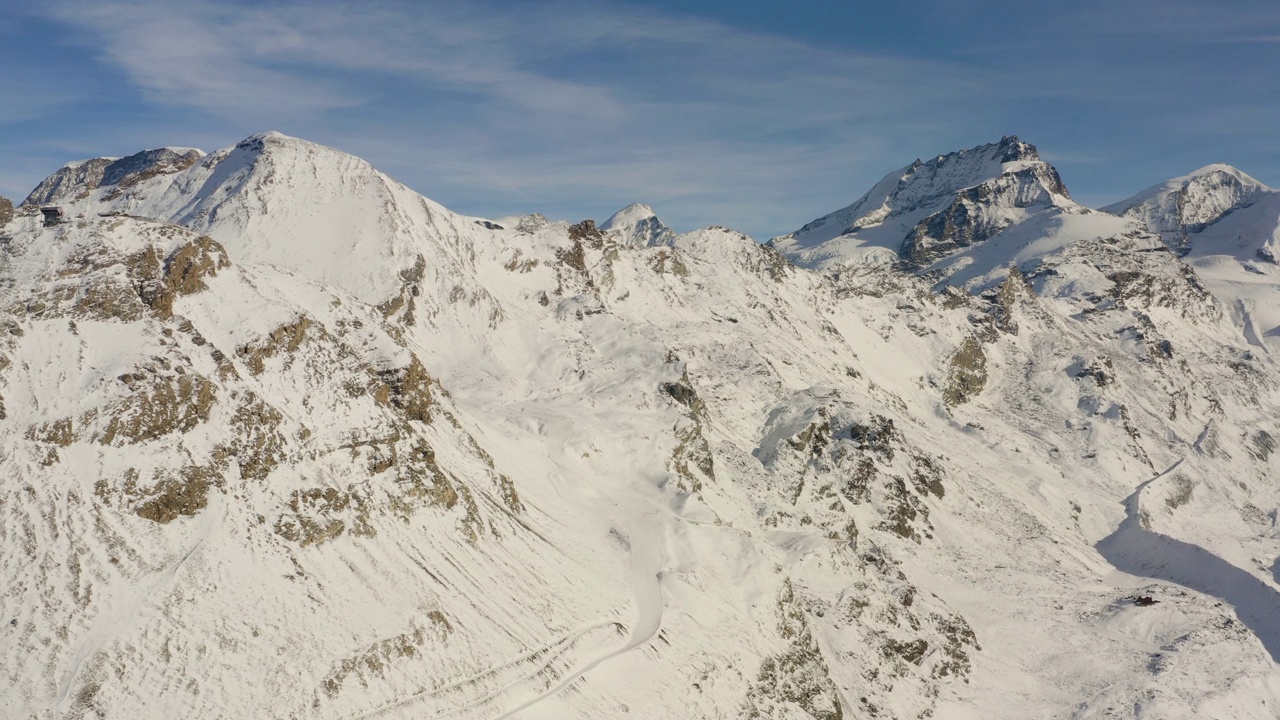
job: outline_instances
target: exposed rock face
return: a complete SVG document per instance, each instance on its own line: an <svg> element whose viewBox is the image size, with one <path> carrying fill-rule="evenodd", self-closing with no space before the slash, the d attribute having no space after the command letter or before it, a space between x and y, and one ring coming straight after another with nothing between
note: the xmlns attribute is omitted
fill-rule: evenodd
<svg viewBox="0 0 1280 720"><path fill-rule="evenodd" d="M705 435L706 407L693 388L686 368L678 381L661 383L660 390L675 402L688 408L688 418L679 422L674 429L678 442L672 454L671 466L682 488L694 492L700 491L704 481L715 481L714 456Z"/></svg>
<svg viewBox="0 0 1280 720"><path fill-rule="evenodd" d="M68 164L40 183L22 203L23 207L44 205L63 200L82 200L101 184L106 168L116 160L115 158L97 158Z"/></svg>
<svg viewBox="0 0 1280 720"><path fill-rule="evenodd" d="M903 242L899 255L909 268L919 269L958 250L984 241L1003 231L1016 221L1005 212L1010 208L1023 209L1039 206L1047 208L1058 198L1068 197L1066 189L1053 168L1042 163L1025 169L1005 174L976 186L962 190L946 208L921 220Z"/></svg>
<svg viewBox="0 0 1280 720"><path fill-rule="evenodd" d="M81 201L97 188L106 187L113 189L107 196L114 197L123 189L161 174L172 173L188 168L204 156L199 150L161 148L142 152L123 158L97 158L67 165L38 185L23 202L23 206L32 206Z"/></svg>
<svg viewBox="0 0 1280 720"><path fill-rule="evenodd" d="M830 679L830 673L808 623L806 613L800 608L791 583L786 581L777 602L779 618L778 633L791 643L783 653L765 659L761 666L756 682L748 696L745 718L779 717L797 711L814 720L840 720L845 717L843 704L835 686Z"/></svg>
<svg viewBox="0 0 1280 720"><path fill-rule="evenodd" d="M378 403L396 408L402 412L405 418L425 423L431 423L431 408L432 404L431 379L422 364L416 356L411 356L410 362L406 367L377 372L378 384L373 391L373 397Z"/></svg>
<svg viewBox="0 0 1280 720"><path fill-rule="evenodd" d="M182 516L194 516L206 507L211 480L205 468L183 468L176 479L167 479L142 494L146 499L137 506L135 511L138 516L161 524L166 524Z"/></svg>
<svg viewBox="0 0 1280 720"><path fill-rule="evenodd" d="M216 388L209 380L191 373L185 373L172 377L163 377L141 382L130 380L129 384L138 386L138 390L129 395L118 406L108 409L109 418L105 429L94 439L103 445L144 443L171 433L185 433L208 419L216 398Z"/></svg>
<svg viewBox="0 0 1280 720"><path fill-rule="evenodd" d="M953 407L969 401L984 389L987 381L986 357L981 344L976 338L970 336L965 339L952 355L948 367L948 374L943 397L946 404Z"/></svg>
<svg viewBox="0 0 1280 720"><path fill-rule="evenodd" d="M271 358L292 353L298 350L307 337L309 331L313 326L313 322L308 316L300 316L294 320L278 326L264 337L236 349L237 356L248 368L251 374L256 375L261 374L266 368L266 361Z"/></svg>
<svg viewBox="0 0 1280 720"><path fill-rule="evenodd" d="M99 185L108 186L127 187L163 173L171 173L186 169L203 157L203 153L197 150L189 150L181 151L169 148L161 148L141 152L115 161L105 167Z"/></svg>
<svg viewBox="0 0 1280 720"><path fill-rule="evenodd" d="M14 218L14 207L12 201L7 198L0 196L0 231Z"/></svg>
<svg viewBox="0 0 1280 720"><path fill-rule="evenodd" d="M1040 160L1035 147L1012 136L998 142L940 156L926 162L919 161L887 176L854 204L811 222L793 233L770 240L769 245L778 249L799 265L820 268L855 268L867 265L901 264L912 272L981 244L1039 216L1078 209L1054 167Z"/></svg>
<svg viewBox="0 0 1280 720"><path fill-rule="evenodd" d="M130 265L132 278L139 289L139 297L159 318L166 319L172 316L174 298L195 293L206 288L205 278L216 276L219 269L224 269L230 266L226 251L215 241L207 237L199 237L177 248L161 261L155 253L146 251L131 258Z"/></svg>

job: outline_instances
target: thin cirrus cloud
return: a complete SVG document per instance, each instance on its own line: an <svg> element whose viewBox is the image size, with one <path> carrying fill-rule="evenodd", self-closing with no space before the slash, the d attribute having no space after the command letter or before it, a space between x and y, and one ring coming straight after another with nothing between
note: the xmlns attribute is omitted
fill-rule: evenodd
<svg viewBox="0 0 1280 720"><path fill-rule="evenodd" d="M1215 12L1187 0L1114 9L1092 1L1053 13L999 0L978 2L987 14L961 12L949 4L922 1L936 21L908 27L864 20L833 33L783 34L631 3L558 0L537 3L372 1L336 2L193 0L57 0L31 12L68 30L67 37L116 78L119 113L73 132L82 144L105 143L120 153L126 141L227 145L253 132L274 128L360 155L425 194L461 212L491 216L530 211L599 217L634 200L648 202L677 230L716 223L732 225L760 237L783 232L849 202L883 175L915 158L977 144L1017 131L1062 158L1105 157L1135 177L1115 172L1104 163L1064 160L1061 169L1072 188L1103 194L1125 193L1221 157L1200 158L1207 150L1169 139L1196 134L1245 153L1258 146L1250 128L1211 107L1241 108L1233 117L1267 120L1274 105L1254 104L1210 63L1192 63L1154 53L1125 55L1131 45L1167 50L1185 39L1265 38L1275 33L1274 15ZM1230 77L1265 91L1269 64L1236 65Z"/></svg>
<svg viewBox="0 0 1280 720"><path fill-rule="evenodd" d="M322 78L274 68L262 48L272 37L272 27L255 24L255 18L241 9L224 8L208 3L121 2L113 3L60 2L48 6L49 16L81 31L100 59L117 66L152 102L190 106L209 112L233 116L266 108L287 114L358 105L359 96L349 93Z"/></svg>
<svg viewBox="0 0 1280 720"><path fill-rule="evenodd" d="M849 167L862 162L877 176L905 159L867 156L895 143L863 138L875 126L895 122L897 136L938 131L930 108L950 105L956 115L993 85L957 63L842 51L699 19L617 4L560 2L529 5L354 3L99 2L72 1L53 4L50 16L73 28L98 59L117 67L149 103L195 109L248 132L273 126L360 153L427 194L475 213L557 206L598 214L636 199L654 202L677 227L733 221L762 234L787 230L759 208L793 201L796 188L822 181L832 202L847 203Z"/></svg>

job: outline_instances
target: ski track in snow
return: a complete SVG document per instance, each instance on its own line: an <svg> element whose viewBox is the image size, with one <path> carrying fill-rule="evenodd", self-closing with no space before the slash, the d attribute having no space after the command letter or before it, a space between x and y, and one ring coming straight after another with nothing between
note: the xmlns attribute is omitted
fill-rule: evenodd
<svg viewBox="0 0 1280 720"><path fill-rule="evenodd" d="M645 645L657 635L663 619L664 603L661 579L665 556L661 525L664 514L642 490L624 483L614 487L619 497L595 497L608 517L631 517L624 529L629 549L628 575L635 606L635 617L626 641L617 647L578 664L562 674L558 683L526 699L516 700L519 704L497 716L499 720L513 717L562 692L601 664ZM573 650L574 642L595 630L608 627L625 627L619 620L603 620L586 626L527 653L463 679L348 716L348 720L366 720L475 684L548 653L531 672L527 671L474 699L433 714L432 718L450 718L493 705L533 680ZM566 452L575 421L569 416L546 412L538 420L538 431L545 445L545 457L555 469L548 474L549 485L558 498L566 502L572 501L562 487L574 480L575 469ZM623 504L652 508L641 512L629 511Z"/></svg>
<svg viewBox="0 0 1280 720"><path fill-rule="evenodd" d="M499 720L514 717L519 713L559 693L598 666L607 661L644 645L654 638L660 628L664 608L661 583L662 551L659 541L655 538L639 538L631 536L631 581L635 595L637 617L627 642L617 649L603 655L566 674L559 684L542 694L529 700L500 716Z"/></svg>
<svg viewBox="0 0 1280 720"><path fill-rule="evenodd" d="M471 675L435 688L425 690L346 716L344 720L363 720L380 716L468 686L480 684L487 679L498 676L502 671L519 666L543 655L547 656L546 661L539 663L537 672L520 675L477 698L433 716L437 718L447 717L482 706L522 683L533 678L557 659L569 651L573 643L596 630L617 626L616 621L600 621L577 629L535 649Z"/></svg>
<svg viewBox="0 0 1280 720"><path fill-rule="evenodd" d="M656 635L661 625L664 607L661 582L661 574L664 561L664 548L660 530L661 510L655 508L649 512L632 515L627 540L630 548L629 569L631 587L636 607L636 615L628 640L618 648L590 660L564 674L558 684L499 716L499 720L512 717L559 693L601 664L644 645ZM547 448L547 456L564 472L571 468L565 452L574 424L572 418L562 417L555 424L556 432L543 435ZM624 517L628 514L622 504L649 505L652 501L636 488L624 485L619 488L621 498L610 501L602 499L612 517ZM559 486L565 475L558 475L551 486L564 498Z"/></svg>
<svg viewBox="0 0 1280 720"><path fill-rule="evenodd" d="M561 692L593 669L605 662L644 645L654 638L660 628L664 609L661 582L661 570L664 558L661 542L651 524L631 536L630 577L636 605L636 617L626 643L579 665L563 675L561 681L553 687L529 699L498 717L509 718ZM456 707L434 714L432 718L447 718L491 704L506 693L517 689L524 683L535 678L571 650L575 641L598 629L622 626L616 621L609 620L595 623L581 628L539 648L460 680L348 716L348 720L365 720L430 699L469 685L474 685L507 669L516 667L543 654L548 654L532 673L524 673L477 698Z"/></svg>

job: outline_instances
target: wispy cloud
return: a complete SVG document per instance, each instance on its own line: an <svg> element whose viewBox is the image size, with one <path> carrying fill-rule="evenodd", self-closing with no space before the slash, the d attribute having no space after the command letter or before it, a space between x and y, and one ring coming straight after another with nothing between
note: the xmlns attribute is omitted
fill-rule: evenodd
<svg viewBox="0 0 1280 720"><path fill-rule="evenodd" d="M99 51L101 59L119 66L152 101L164 104L182 104L225 115L236 115L268 108L285 113L305 112L359 104L358 96L321 78L271 66L274 47L287 47L291 35L277 24L260 22L266 16L243 8L203 2L159 2L140 0L129 2L55 2L46 7L50 16L85 32L85 39Z"/></svg>
<svg viewBox="0 0 1280 720"><path fill-rule="evenodd" d="M717 22L606 3L560 2L529 4L292 3L242 4L224 2L137 0L106 2L64 0L51 6L52 16L76 29L103 61L114 64L154 103L190 107L242 125L248 119L290 131L296 127L350 150L370 149L370 159L395 158L393 171L430 195L434 190L403 165L411 144L447 185L478 195L485 186L499 199L530 206L570 194L582 205L621 203L658 194L673 198L675 222L752 205L793 192L779 183L841 179L857 164L878 173L903 162L878 153L909 142L910 134L938 129L937 109L963 114L962 97L971 100L998 87L962 63L835 50L771 35L742 31ZM846 202L856 190L831 181L831 202ZM388 141L385 156L368 137L372 129ZM859 136L892 123L892 132L877 132L875 142ZM682 206L678 198L698 198L702 210Z"/></svg>
<svg viewBox="0 0 1280 720"><path fill-rule="evenodd" d="M119 133L159 132L175 143L174 129L227 142L270 127L359 154L417 189L464 212L493 213L540 209L599 214L636 199L652 203L677 228L721 221L761 235L784 231L855 198L882 174L915 158L992 140L1008 132L1051 138L1062 162L1106 181L1096 156L1139 151L1125 145L1131 138L1227 123L1223 117L1175 99L1232 89L1208 63L1163 69L1156 58L1119 57L1132 40L1160 46L1280 35L1280 11L1230 12L1187 0L1147 1L1116 7L1093 0L1046 18L1006 0L981 3L1000 28L964 13L940 14L958 29L941 33L953 47L943 52L905 34L893 53L855 39L835 43L747 30L717 21L617 2L554 0L539 3L267 0L57 0L38 11L72 29L71 38L129 81L132 93L172 116L166 124L149 117ZM1270 82L1262 66L1234 68L1233 79L1264 89ZM1041 21L1036 43L1018 45L1019 27Z"/></svg>

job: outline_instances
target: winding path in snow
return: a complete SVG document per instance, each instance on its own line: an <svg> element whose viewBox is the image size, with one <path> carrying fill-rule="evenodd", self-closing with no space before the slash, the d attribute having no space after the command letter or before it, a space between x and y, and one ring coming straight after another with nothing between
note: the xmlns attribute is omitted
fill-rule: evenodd
<svg viewBox="0 0 1280 720"><path fill-rule="evenodd" d="M365 720L432 699L439 699L463 693L472 688L481 688L481 694L450 708L434 712L431 718L446 718L471 710L488 706L492 701L517 688L524 683L536 678L559 659L573 650L575 644L598 631L621 626L615 621L599 621L576 629L536 648L473 674L440 686L421 690L345 716L345 720ZM533 664L537 668L531 671L521 667ZM486 684L494 686L486 688Z"/></svg>
<svg viewBox="0 0 1280 720"><path fill-rule="evenodd" d="M1154 483L1169 476L1183 464L1185 457L1157 475L1141 483L1126 500L1126 517L1112 534L1099 541L1095 547L1116 569L1130 574L1174 583L1220 599L1234 608L1238 619L1256 635L1274 661L1280 662L1280 593L1262 580L1203 548L1151 530L1143 520L1142 493ZM1200 435L1202 441L1209 430Z"/></svg>
<svg viewBox="0 0 1280 720"><path fill-rule="evenodd" d="M633 533L629 539L631 548L630 565L631 582L636 604L636 618L627 641L623 645L588 662L564 675L560 683L543 693L498 716L498 720L509 718L561 692L600 664L642 646L654 638L660 628L664 609L661 581L662 566L664 561L662 543L653 524L647 524L644 529Z"/></svg>
<svg viewBox="0 0 1280 720"><path fill-rule="evenodd" d="M600 664L644 645L655 637L661 625L664 607L660 577L664 560L663 547L654 527L649 525L631 536L630 579L636 604L636 618L625 643L578 665L563 674L558 683L499 716L499 720L511 717L561 692ZM468 711L491 706L498 699L536 678L565 654L571 651L574 642L592 631L611 626L621 626L615 621L603 621L583 627L540 648L471 676L444 686L412 694L349 716L353 720L371 718L475 684L536 658L540 659L535 671L526 671L518 677L462 704L431 716L437 720L457 716Z"/></svg>
<svg viewBox="0 0 1280 720"><path fill-rule="evenodd" d="M588 507L620 522L616 530L625 535L629 551L627 576L636 611L626 640L616 647L586 655L586 649L575 649L575 642L605 627L626 627L616 618L594 622L514 659L493 666L467 678L442 686L413 693L348 716L351 720L372 718L432 699L438 701L465 688L492 682L484 692L451 707L437 709L428 716L436 720L500 711L495 720L510 719L564 691L596 667L649 643L661 629L665 605L661 580L666 559L664 529L674 518L641 490L624 482L612 487L612 493L588 500ZM548 473L551 488L561 502L584 502L562 492L561 485L572 482L576 471L565 450L573 431L573 418L546 412L537 417L536 433L543 438L545 456L555 468ZM579 651L587 656L557 676L549 674L560 659L572 659ZM548 676L556 682L546 686ZM499 710L506 703L510 709Z"/></svg>

